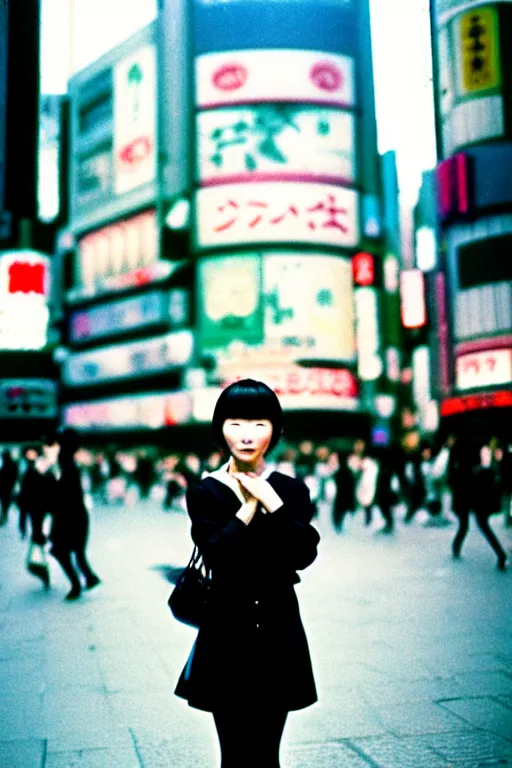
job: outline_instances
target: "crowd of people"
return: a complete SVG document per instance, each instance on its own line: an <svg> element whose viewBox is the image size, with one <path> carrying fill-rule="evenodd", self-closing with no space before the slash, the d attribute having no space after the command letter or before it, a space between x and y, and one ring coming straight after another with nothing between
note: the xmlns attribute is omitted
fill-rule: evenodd
<svg viewBox="0 0 512 768"><path fill-rule="evenodd" d="M490 517L503 512L505 524L512 527L512 446L495 439L479 443L452 436L438 447L425 439L412 449L404 447L369 447L363 439L356 439L350 448L343 451L307 440L283 448L270 457L270 463L279 472L304 480L316 509L328 509L333 529L341 534L349 517L360 514L364 525L370 526L377 516L382 520L381 533L393 534L398 520L409 525L422 509L425 525L442 527L457 524L452 544L453 557L460 558L472 513L480 531L495 553L499 570L505 570L509 564L506 552L489 523ZM186 490L206 475L217 470L226 459L220 449L201 455L194 453L162 455L157 449L120 450L113 447L103 450L83 449L79 445L76 433L67 430L49 436L38 446L32 445L19 449L3 449L0 460L0 527L7 522L10 509L17 505L20 536L29 538L28 569L48 587L50 582L45 543L50 542L50 553L57 560L70 581L68 600L76 600L84 590L97 586L101 581L89 565L86 555L90 508L95 504L132 504L141 499L152 499L168 512L185 510ZM397 516L399 506L406 511Z"/></svg>

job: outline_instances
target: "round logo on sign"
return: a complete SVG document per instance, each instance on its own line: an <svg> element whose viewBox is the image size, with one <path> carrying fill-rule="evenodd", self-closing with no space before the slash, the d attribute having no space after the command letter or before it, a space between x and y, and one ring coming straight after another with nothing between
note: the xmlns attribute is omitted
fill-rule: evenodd
<svg viewBox="0 0 512 768"><path fill-rule="evenodd" d="M147 137L139 137L123 148L119 154L119 159L124 163L130 166L134 166L144 160L149 156L152 146L151 140Z"/></svg>
<svg viewBox="0 0 512 768"><path fill-rule="evenodd" d="M323 91L334 92L339 90L343 83L343 74L339 68L335 65L333 63L324 61L316 63L310 70L310 78L314 85Z"/></svg>
<svg viewBox="0 0 512 768"><path fill-rule="evenodd" d="M222 66L214 72L212 79L213 85L217 88L223 91L233 91L239 89L246 83L248 75L247 69L240 64L236 63L231 63Z"/></svg>

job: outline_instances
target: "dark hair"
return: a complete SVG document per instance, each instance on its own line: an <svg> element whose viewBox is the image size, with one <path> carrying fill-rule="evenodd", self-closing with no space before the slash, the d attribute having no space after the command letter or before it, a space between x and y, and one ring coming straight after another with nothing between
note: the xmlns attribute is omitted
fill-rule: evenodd
<svg viewBox="0 0 512 768"><path fill-rule="evenodd" d="M52 446L56 444L59 444L60 440L59 439L59 435L57 431L54 431L47 434L43 437L42 446Z"/></svg>
<svg viewBox="0 0 512 768"><path fill-rule="evenodd" d="M269 450L275 447L281 436L283 428L283 414L281 406L275 392L263 382L250 379L243 379L232 384L225 388L219 397L215 407L212 422L212 431L215 439L223 449L227 451L227 445L222 431L225 420L229 418L252 419L269 419L272 424L272 437L269 446Z"/></svg>

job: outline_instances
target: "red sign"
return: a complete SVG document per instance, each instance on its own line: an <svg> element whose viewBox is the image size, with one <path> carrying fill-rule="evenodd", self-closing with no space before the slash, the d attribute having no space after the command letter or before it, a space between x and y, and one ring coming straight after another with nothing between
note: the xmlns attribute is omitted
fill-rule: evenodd
<svg viewBox="0 0 512 768"><path fill-rule="evenodd" d="M471 411L502 407L512 407L512 390L503 390L498 392L476 394L472 395L452 398L445 400L441 405L441 416L450 416Z"/></svg>
<svg viewBox="0 0 512 768"><path fill-rule="evenodd" d="M44 296L45 292L45 265L41 263L34 264L27 262L15 261L9 266L8 273L8 294L23 293L35 293Z"/></svg>
<svg viewBox="0 0 512 768"><path fill-rule="evenodd" d="M458 215L464 215L468 213L470 208L470 177L471 173L470 158L466 153L460 153L439 163L436 173L437 179L438 212L442 220Z"/></svg>
<svg viewBox="0 0 512 768"><path fill-rule="evenodd" d="M352 260L353 276L354 283L358 286L365 287L373 285L375 280L375 264L373 255L365 252L360 252L355 255Z"/></svg>

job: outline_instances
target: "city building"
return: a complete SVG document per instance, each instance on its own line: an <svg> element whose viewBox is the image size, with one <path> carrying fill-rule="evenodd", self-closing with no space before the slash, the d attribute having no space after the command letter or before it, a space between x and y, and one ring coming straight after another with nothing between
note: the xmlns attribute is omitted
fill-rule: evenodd
<svg viewBox="0 0 512 768"><path fill-rule="evenodd" d="M512 422L512 177L512 54L509 42L512 34L512 4L508 2L481 3L470 0L436 0L433 17L439 164L437 170L439 260L433 278L438 339L434 378L439 399L442 422L446 431L462 428L482 435L510 437Z"/></svg>
<svg viewBox="0 0 512 768"><path fill-rule="evenodd" d="M287 435L329 439L363 435L379 443L390 442L399 373L398 271L400 267L398 215L389 196L397 193L393 157L380 161L377 150L368 2L317 3L302 2L218 2L166 0L154 22L74 76L69 83L70 119L70 218L59 239L58 256L63 282L63 327L67 353L62 362L63 422L96 439L160 439L180 445L207 425L222 385L247 375L266 381L277 390L287 415Z"/></svg>

